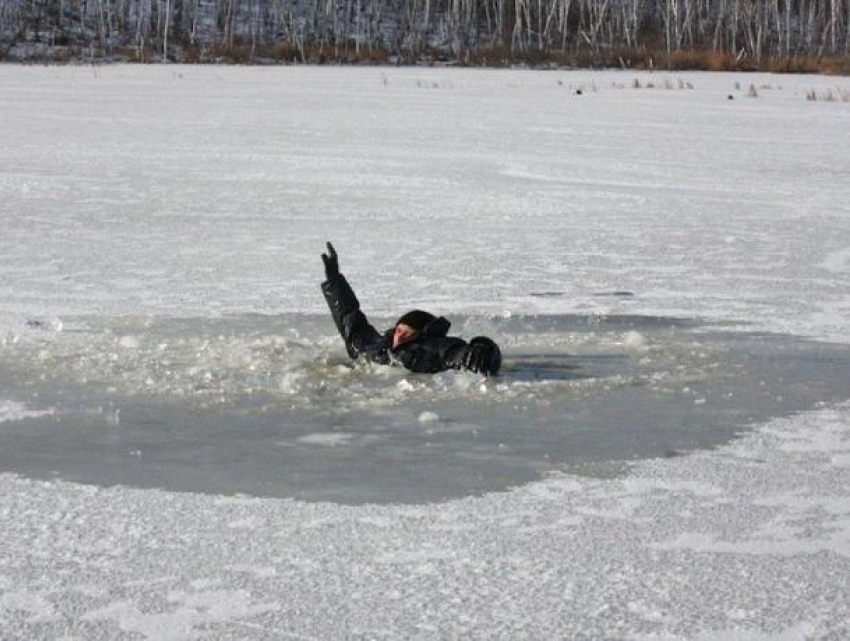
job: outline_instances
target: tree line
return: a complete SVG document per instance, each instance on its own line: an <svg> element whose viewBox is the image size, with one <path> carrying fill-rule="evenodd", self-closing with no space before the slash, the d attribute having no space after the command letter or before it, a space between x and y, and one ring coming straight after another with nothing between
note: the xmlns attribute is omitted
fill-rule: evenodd
<svg viewBox="0 0 850 641"><path fill-rule="evenodd" d="M651 51L670 60L685 52L701 52L762 66L763 60L801 56L847 56L850 51L850 0L0 0L0 53L54 47L107 56L112 51L135 52L138 56L185 59L193 51L241 52L253 55L275 53L308 62L364 59L411 61L419 56L438 55L461 61L485 62L503 57L512 59L557 57L561 54L582 54L589 59L614 55L625 66L627 57Z"/></svg>

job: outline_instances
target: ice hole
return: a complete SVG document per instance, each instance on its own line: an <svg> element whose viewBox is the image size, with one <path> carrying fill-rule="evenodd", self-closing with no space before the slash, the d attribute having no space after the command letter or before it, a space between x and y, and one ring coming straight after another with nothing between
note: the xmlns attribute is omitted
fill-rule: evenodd
<svg viewBox="0 0 850 641"><path fill-rule="evenodd" d="M58 477L87 483L215 493L234 493L347 503L432 502L510 488L555 472L612 476L637 459L678 455L727 442L742 430L767 420L850 398L850 347L789 336L759 333L681 319L632 316L557 316L453 317L453 333L463 336L489 334L504 347L504 374L491 380L458 371L429 376L383 366L351 365L328 317L303 315L255 316L213 319L121 318L62 318L62 332L47 324L29 323L0 347L1 402L20 411L0 413L0 470L38 478Z"/></svg>

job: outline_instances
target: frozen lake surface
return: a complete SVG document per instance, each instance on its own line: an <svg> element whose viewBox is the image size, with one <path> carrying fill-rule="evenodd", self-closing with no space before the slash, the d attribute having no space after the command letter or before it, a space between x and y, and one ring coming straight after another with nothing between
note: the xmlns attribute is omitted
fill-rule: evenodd
<svg viewBox="0 0 850 641"><path fill-rule="evenodd" d="M850 637L850 410L846 363L850 331L850 102L806 100L807 93L850 92L845 78L726 74L413 69L158 67L0 67L0 636L14 638L476 638L789 639ZM451 317L459 334L491 333L504 343L507 368L496 382L453 373L426 380L397 370L349 367L318 290L325 240L335 242L345 272L371 318L390 319L415 306Z"/></svg>
<svg viewBox="0 0 850 641"><path fill-rule="evenodd" d="M455 317L455 329L465 335L483 331L500 341L506 355L502 375L490 380L464 372L417 376L399 367L351 365L328 316L290 315L201 319L67 319L60 334L30 322L34 337L7 351L0 373L11 396L29 405L51 408L41 416L0 423L0 469L43 478L61 478L90 483L218 493L240 493L359 504L429 502L506 489L557 472L609 477L637 459L682 455L694 449L724 443L747 426L849 398L850 346L809 341L776 334L732 332L681 319L634 316L544 316L495 318Z"/></svg>

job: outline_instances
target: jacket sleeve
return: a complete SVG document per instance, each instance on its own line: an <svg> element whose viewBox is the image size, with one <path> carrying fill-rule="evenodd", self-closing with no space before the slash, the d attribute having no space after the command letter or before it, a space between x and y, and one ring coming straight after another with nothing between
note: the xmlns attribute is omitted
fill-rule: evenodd
<svg viewBox="0 0 850 641"><path fill-rule="evenodd" d="M451 369L462 369L462 359L468 347L467 343L458 337L447 337L433 338L423 342L410 344L399 355L403 365L408 369L417 373L435 373Z"/></svg>
<svg viewBox="0 0 850 641"><path fill-rule="evenodd" d="M355 294L344 276L340 274L334 278L321 284L321 288L326 301L329 307L335 324L345 343L347 352L352 359L356 358L371 345L375 343L380 339L380 335L367 319L360 309L360 304Z"/></svg>

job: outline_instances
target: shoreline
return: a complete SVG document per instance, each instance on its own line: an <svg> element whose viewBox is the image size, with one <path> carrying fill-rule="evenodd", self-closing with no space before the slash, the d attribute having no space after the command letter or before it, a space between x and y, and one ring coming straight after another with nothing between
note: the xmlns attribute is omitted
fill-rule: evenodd
<svg viewBox="0 0 850 641"><path fill-rule="evenodd" d="M819 74L835 76L850 76L850 56L814 55L803 54L770 58L759 63L746 56L742 57L732 53L697 49L667 53L660 50L641 48L628 50L614 49L599 51L542 51L512 52L505 48L490 47L468 52L465 56L453 56L439 49L412 54L395 54L388 50L375 48L358 52L340 52L331 56L320 47L298 49L284 44L256 46L247 45L225 48L217 46L175 47L169 50L167 58L152 48L115 47L108 51L94 48L86 50L63 46L29 44L13 45L6 52L0 51L0 64L43 65L176 64L207 66L271 66L388 67L409 68L435 67L527 69L563 71L568 70L611 70L653 72L677 72L694 71L798 74Z"/></svg>

